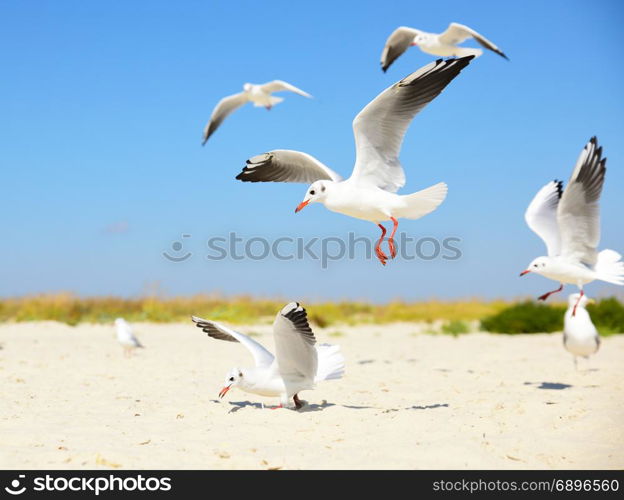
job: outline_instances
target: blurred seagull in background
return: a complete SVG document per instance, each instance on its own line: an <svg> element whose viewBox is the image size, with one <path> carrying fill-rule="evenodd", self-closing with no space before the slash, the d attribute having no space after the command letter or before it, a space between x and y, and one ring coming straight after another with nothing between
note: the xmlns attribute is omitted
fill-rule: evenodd
<svg viewBox="0 0 624 500"><path fill-rule="evenodd" d="M568 298L568 308L564 317L564 327L563 340L564 346L574 357L575 368L578 369L577 362L577 357L581 356L585 358L598 351L600 344L600 337L596 328L592 322L591 318L586 308L588 302L594 303L593 299L589 299L579 293L573 293Z"/></svg>
<svg viewBox="0 0 624 500"><path fill-rule="evenodd" d="M279 80L275 80L264 84L257 84L245 83L243 87L243 92L231 95L221 99L213 111L210 120L204 129L202 146L206 143L210 137L227 116L248 102L252 102L255 107L264 107L269 110L284 99L280 97L275 97L271 95L274 92L287 91L293 92L305 97L312 98L311 95L286 82Z"/></svg>
<svg viewBox="0 0 624 500"><path fill-rule="evenodd" d="M129 323L122 318L117 318L115 321L115 325L117 333L117 339L124 349L124 355L128 357L131 355L134 349L144 347L139 341L134 334L132 328Z"/></svg>
<svg viewBox="0 0 624 500"><path fill-rule="evenodd" d="M528 225L546 244L548 255L534 259L519 276L523 276L529 273L536 273L559 282L561 286L556 290L541 295L538 299L545 300L552 294L562 291L564 283L577 285L580 289L579 302L584 293L582 286L595 280L600 280L618 285L624 285L624 264L619 253L608 249L598 253L596 249L600 239L599 201L606 172L606 158L602 158L602 148L598 146L596 137L592 137L579 156L565 191L561 181L553 181L544 186L532 200L525 214L525 219ZM572 315L576 314L573 308Z"/></svg>
<svg viewBox="0 0 624 500"><path fill-rule="evenodd" d="M340 351L340 347L326 344L316 345L316 339L308 323L306 311L299 303L291 302L282 308L278 313L273 324L276 355L272 354L260 344L251 338L219 323L193 316L192 321L212 338L233 342L241 342L251 353L255 362L255 368L234 368L228 373L224 386L218 396L222 398L232 387L237 387L246 392L263 396L281 397L280 407L291 407L291 398L297 410L304 406L297 394L303 390L313 389L317 382L341 378L344 373L344 357Z"/></svg>
<svg viewBox="0 0 624 500"><path fill-rule="evenodd" d="M382 71L386 72L389 66L411 46L418 46L423 52L442 57L458 57L471 56L479 57L484 52L480 49L476 48L459 47L456 45L470 38L474 38L483 47L496 53L508 60L507 56L492 42L467 26L453 22L448 27L446 31L440 34L430 33L408 27L399 27L388 37L381 56Z"/></svg>
<svg viewBox="0 0 624 500"><path fill-rule="evenodd" d="M401 146L406 132L413 118L447 86L472 60L473 56L460 59L439 60L425 66L383 91L354 118L353 125L356 147L356 161L351 177L345 181L335 172L308 154L291 150L276 150L250 158L243 170L236 178L244 182L288 182L311 183L303 201L295 208L297 213L310 203L322 202L327 209L352 217L373 222L380 227L382 234L375 247L376 256L382 264L386 264L388 257L380 248L387 230L380 222L391 220L394 226L388 241L390 256L394 258L397 252L394 238L398 225L398 218L417 219L435 210L445 199L448 186L443 182L409 195L398 195L394 193L405 184L405 176L399 157Z"/></svg>

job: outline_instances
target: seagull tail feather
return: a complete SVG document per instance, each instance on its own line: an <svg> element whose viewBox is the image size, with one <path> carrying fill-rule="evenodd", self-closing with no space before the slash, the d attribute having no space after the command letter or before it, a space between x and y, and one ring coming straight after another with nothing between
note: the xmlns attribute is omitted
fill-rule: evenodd
<svg viewBox="0 0 624 500"><path fill-rule="evenodd" d="M598 254L598 259L595 268L595 270L600 280L618 285L624 285L624 262L621 261L622 256L614 250L607 249L602 251Z"/></svg>
<svg viewBox="0 0 624 500"><path fill-rule="evenodd" d="M345 360L340 350L340 346L325 344L321 344L316 347L318 355L318 364L317 373L315 378L315 382L319 382L325 380L341 379L345 371Z"/></svg>

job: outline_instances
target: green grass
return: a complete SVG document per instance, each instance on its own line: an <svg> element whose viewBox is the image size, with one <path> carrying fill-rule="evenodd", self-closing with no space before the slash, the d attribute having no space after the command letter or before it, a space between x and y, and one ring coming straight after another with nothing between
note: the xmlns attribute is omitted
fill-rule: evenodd
<svg viewBox="0 0 624 500"><path fill-rule="evenodd" d="M441 329L442 333L449 334L456 336L461 334L465 334L470 332L470 325L466 321L458 320L454 320L446 323L442 325Z"/></svg>
<svg viewBox="0 0 624 500"><path fill-rule="evenodd" d="M537 333L561 331L563 327L563 317L568 305L560 304L547 304L529 301L512 305L482 319L481 324L482 329L490 332L514 334L519 333ZM603 336L624 332L624 305L614 298L600 299L596 304L589 304L587 308L594 324Z"/></svg>

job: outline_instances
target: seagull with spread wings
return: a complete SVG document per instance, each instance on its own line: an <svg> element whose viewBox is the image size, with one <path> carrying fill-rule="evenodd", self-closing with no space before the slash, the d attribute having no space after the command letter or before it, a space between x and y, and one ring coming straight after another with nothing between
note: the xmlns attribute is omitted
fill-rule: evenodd
<svg viewBox="0 0 624 500"><path fill-rule="evenodd" d="M282 308L278 313L273 324L276 355L272 354L259 343L245 335L218 323L193 316L192 321L211 337L220 340L242 343L251 353L255 362L255 368L233 368L227 375L224 387L219 394L221 398L233 387L237 387L246 392L264 396L281 398L280 408L290 406L291 398L297 410L303 406L298 396L299 391L313 389L317 382L341 378L344 373L344 359L339 346L324 344L316 345L316 338L309 325L306 311L299 303L291 302Z"/></svg>
<svg viewBox="0 0 624 500"><path fill-rule="evenodd" d="M311 183L302 202L295 208L297 213L310 203L322 203L329 210L377 224L383 232L375 247L376 256L384 266L389 258L380 248L387 230L381 223L389 220L393 222L393 229L388 241L390 256L394 258L397 252L394 238L398 225L398 218L417 219L435 210L446 199L447 185L443 182L409 195L398 195L394 193L405 184L405 176L399 157L402 142L412 119L448 85L472 60L473 56L457 59L439 60L423 67L385 90L361 110L353 122L356 150L356 161L351 177L344 180L334 171L308 154L291 150L275 150L250 158L242 171L236 178L244 182L288 182Z"/></svg>
<svg viewBox="0 0 624 500"><path fill-rule="evenodd" d="M505 59L509 59L495 44L474 30L464 25L453 22L448 26L447 30L439 34L430 33L404 26L398 28L388 37L381 56L382 71L386 72L389 66L411 46L417 46L424 52L441 57L462 57L472 55L476 57L482 56L483 50L476 48L460 47L456 45L470 38L474 38L481 46L498 54Z"/></svg>
<svg viewBox="0 0 624 500"><path fill-rule="evenodd" d="M227 117L237 109L241 107L248 102L252 102L255 107L265 107L268 111L275 105L283 100L283 98L272 96L273 92L289 91L311 99L311 95L296 87L286 82L279 80L275 80L264 84L257 84L245 83L242 92L225 97L221 99L213 111L210 120L204 129L202 146L206 143L210 137Z"/></svg>
<svg viewBox="0 0 624 500"><path fill-rule="evenodd" d="M595 280L599 280L618 285L624 285L624 264L621 260L621 255L613 250L607 249L600 252L596 249L600 239L599 201L604 182L606 170L606 158L602 158L602 147L599 147L596 137L592 137L582 151L577 161L565 191L561 181L552 181L540 189L525 212L525 219L528 225L546 244L548 255L539 257L533 260L520 276L530 273L539 274L560 283L560 287L556 290L541 295L538 300L546 300L551 294L559 292L563 289L564 283L577 285L580 290L577 306L584 293L583 286ZM577 311L574 307L572 315Z"/></svg>

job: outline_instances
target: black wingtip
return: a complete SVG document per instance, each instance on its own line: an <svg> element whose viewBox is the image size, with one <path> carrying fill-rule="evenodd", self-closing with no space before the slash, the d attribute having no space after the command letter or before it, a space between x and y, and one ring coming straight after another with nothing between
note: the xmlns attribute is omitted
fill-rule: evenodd
<svg viewBox="0 0 624 500"><path fill-rule="evenodd" d="M563 192L563 182L564 181L555 179L554 182L556 183L558 198L561 199Z"/></svg>

